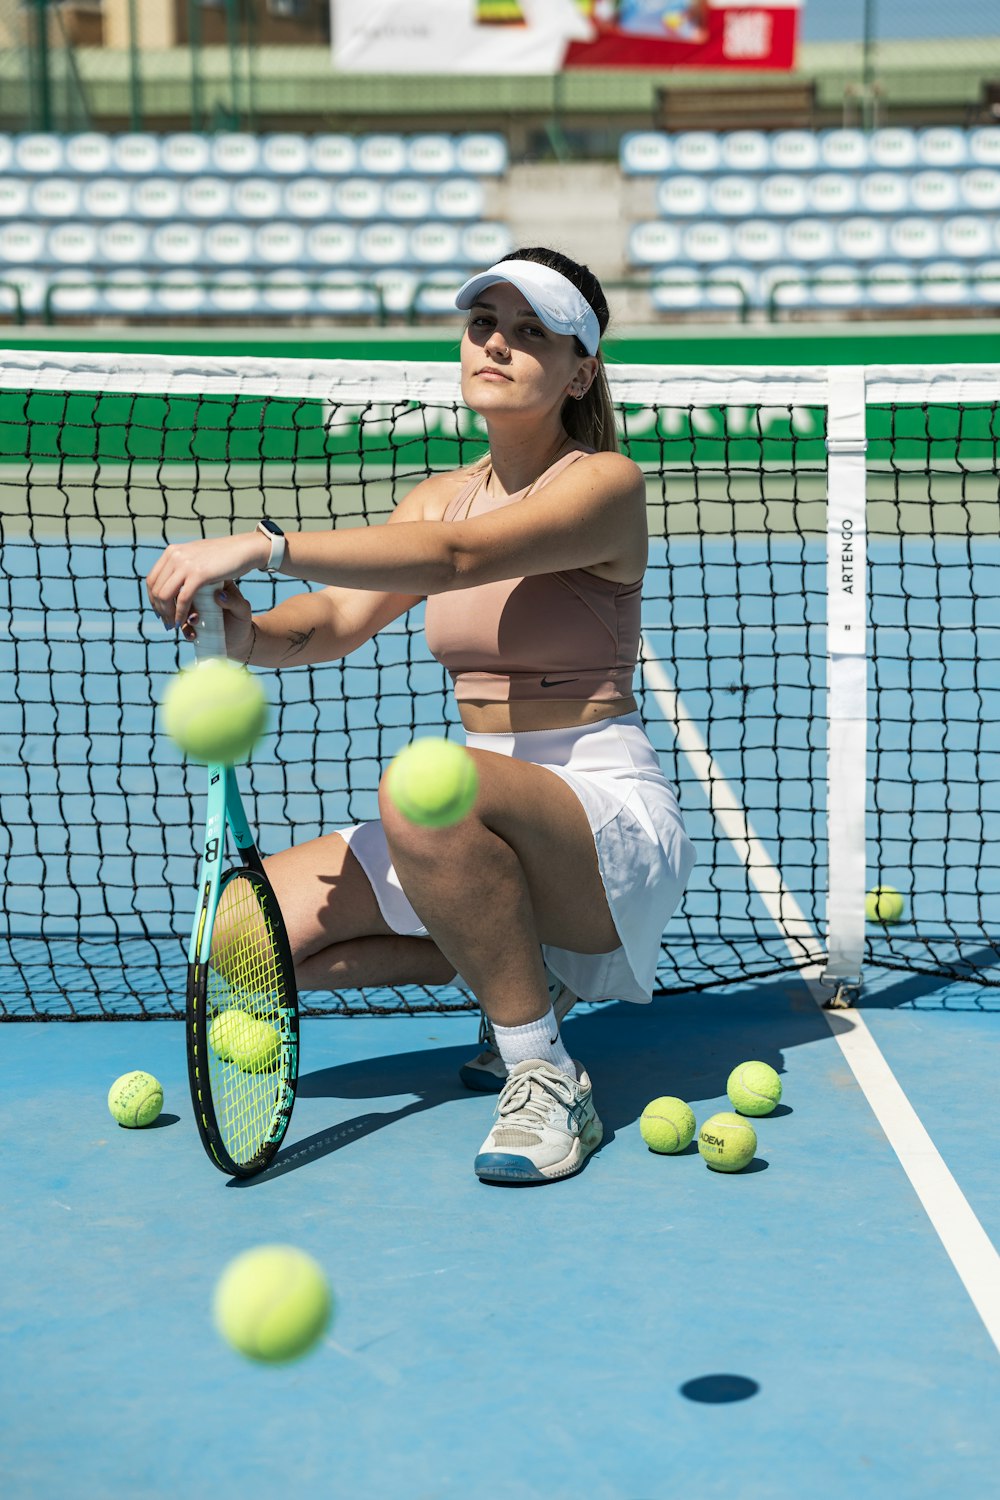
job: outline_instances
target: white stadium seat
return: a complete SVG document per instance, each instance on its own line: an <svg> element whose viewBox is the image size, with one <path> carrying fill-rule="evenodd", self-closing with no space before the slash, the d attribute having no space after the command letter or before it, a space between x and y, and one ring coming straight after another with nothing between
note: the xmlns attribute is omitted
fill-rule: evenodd
<svg viewBox="0 0 1000 1500"><path fill-rule="evenodd" d="M918 275L920 288L926 300L937 304L952 304L965 303L969 298L968 268L959 262L940 261L929 263L921 267Z"/></svg>
<svg viewBox="0 0 1000 1500"><path fill-rule="evenodd" d="M918 134L917 141L918 160L927 166L946 169L963 166L968 158L968 147L965 132L957 127L945 126L936 126L923 130Z"/></svg>
<svg viewBox="0 0 1000 1500"><path fill-rule="evenodd" d="M680 248L680 235L675 227L662 221L651 221L634 225L629 234L627 252L628 263L632 265L653 265L666 263L676 259Z"/></svg>
<svg viewBox="0 0 1000 1500"><path fill-rule="evenodd" d="M491 265L513 250L514 246L510 230L505 224L488 221L462 227L460 234L460 254L458 258L461 264L480 267Z"/></svg>
<svg viewBox="0 0 1000 1500"><path fill-rule="evenodd" d="M284 212L293 219L327 219L333 211L333 188L329 182L318 176L311 176L291 180L283 188Z"/></svg>
<svg viewBox="0 0 1000 1500"><path fill-rule="evenodd" d="M235 182L232 186L232 212L239 219L272 219L281 215L283 203L282 186L276 181L261 177L254 177Z"/></svg>
<svg viewBox="0 0 1000 1500"><path fill-rule="evenodd" d="M30 265L42 262L46 259L46 231L41 224L22 221L0 222L0 267L18 264Z"/></svg>
<svg viewBox="0 0 1000 1500"><path fill-rule="evenodd" d="M971 131L968 140L969 157L970 161L979 165L1000 167L1000 126L988 126Z"/></svg>
<svg viewBox="0 0 1000 1500"><path fill-rule="evenodd" d="M869 155L872 165L877 167L897 170L913 167L917 161L917 149L915 133L911 129L899 127L878 129L873 131L869 139Z"/></svg>
<svg viewBox="0 0 1000 1500"><path fill-rule="evenodd" d="M131 133L112 139L112 160L115 167L124 174L144 177L161 170L160 143L156 136L146 133Z"/></svg>
<svg viewBox="0 0 1000 1500"><path fill-rule="evenodd" d="M721 143L721 164L727 171L742 172L760 172L768 169L770 164L770 149L767 135L763 131L751 130L732 131L723 136Z"/></svg>
<svg viewBox="0 0 1000 1500"><path fill-rule="evenodd" d="M9 176L0 178L0 224L20 218L28 212L31 188L29 182L21 177Z"/></svg>
<svg viewBox="0 0 1000 1500"><path fill-rule="evenodd" d="M188 217L199 219L218 220L231 212L231 185L219 177L201 176L181 185L181 212Z"/></svg>
<svg viewBox="0 0 1000 1500"><path fill-rule="evenodd" d="M145 261L150 255L150 232L144 225L126 220L107 223L98 232L98 254L102 262L117 265L136 265Z"/></svg>
<svg viewBox="0 0 1000 1500"><path fill-rule="evenodd" d="M995 212L1000 210L1000 170L983 167L976 167L964 173L959 181L959 196L962 206L982 212Z"/></svg>
<svg viewBox="0 0 1000 1500"><path fill-rule="evenodd" d="M245 176L258 171L260 160L260 140L253 134L235 132L218 132L211 142L211 164L214 171L234 176Z"/></svg>
<svg viewBox="0 0 1000 1500"><path fill-rule="evenodd" d="M889 238L891 250L894 255L913 260L928 259L939 253L940 235L938 227L934 221L913 215L893 222L889 228Z"/></svg>
<svg viewBox="0 0 1000 1500"><path fill-rule="evenodd" d="M702 178L691 175L678 175L666 178L656 186L656 198L658 211L667 218L697 216L706 212L708 204L707 184Z"/></svg>
<svg viewBox="0 0 1000 1500"><path fill-rule="evenodd" d="M45 176L58 172L63 169L64 158L63 139L57 135L37 133L24 135L15 139L13 154L13 166L28 175Z"/></svg>
<svg viewBox="0 0 1000 1500"><path fill-rule="evenodd" d="M56 264L91 265L97 260L98 233L95 227L87 223L70 221L53 227L47 232L46 245L49 258Z"/></svg>
<svg viewBox="0 0 1000 1500"><path fill-rule="evenodd" d="M133 211L132 184L124 177L98 177L83 183L81 197L82 210L88 217L102 219L125 218Z"/></svg>
<svg viewBox="0 0 1000 1500"><path fill-rule="evenodd" d="M161 143L161 159L162 167L165 171L184 176L191 176L209 171L211 164L209 143L206 137L189 132L181 132L164 136Z"/></svg>
<svg viewBox="0 0 1000 1500"><path fill-rule="evenodd" d="M376 293L368 286L358 284L358 272L333 271L324 273L319 284L312 292L312 296L317 305L325 311L343 314L375 314L379 309L379 299Z"/></svg>
<svg viewBox="0 0 1000 1500"><path fill-rule="evenodd" d="M742 175L726 175L711 180L708 195L710 211L725 217L748 217L757 212L758 202L758 190L756 180Z"/></svg>
<svg viewBox="0 0 1000 1500"><path fill-rule="evenodd" d="M817 268L814 281L810 288L811 301L823 306L850 307L861 305L865 299L863 284L855 267L841 264L831 264Z"/></svg>
<svg viewBox="0 0 1000 1500"><path fill-rule="evenodd" d="M870 217L851 217L835 227L836 252L849 261L870 261L884 254L887 243L887 232L884 224Z"/></svg>
<svg viewBox="0 0 1000 1500"><path fill-rule="evenodd" d="M199 263L205 254L205 244L209 236L218 234L220 226L213 226L205 231L194 225L180 224L160 225L153 233L150 241L151 255L154 260L163 264L182 265L194 265ZM235 227L230 225L220 227L231 230ZM248 240L250 231L246 231Z"/></svg>
<svg viewBox="0 0 1000 1500"><path fill-rule="evenodd" d="M917 299L917 285L913 268L902 263L894 262L884 262L868 270L868 297L870 302L881 305L910 305Z"/></svg>
<svg viewBox="0 0 1000 1500"><path fill-rule="evenodd" d="M441 134L424 134L412 137L407 144L407 162L410 171L419 175L442 176L455 172L456 156L455 144L449 136Z"/></svg>
<svg viewBox="0 0 1000 1500"><path fill-rule="evenodd" d="M993 250L991 227L989 221L979 215L962 215L947 219L941 227L941 246L944 254L965 260L978 259L988 256Z"/></svg>
<svg viewBox="0 0 1000 1500"><path fill-rule="evenodd" d="M162 177L153 177L146 180L134 183L132 187L132 213L143 219L174 219L179 215L181 186L178 181Z"/></svg>
<svg viewBox="0 0 1000 1500"><path fill-rule="evenodd" d="M776 132L771 141L771 161L775 169L782 172L814 171L819 162L819 146L817 136L812 132L800 130Z"/></svg>
<svg viewBox="0 0 1000 1500"><path fill-rule="evenodd" d="M432 210L435 215L446 219L467 220L480 218L485 210L485 194L482 184L472 179L455 177L444 180L434 189Z"/></svg>
<svg viewBox="0 0 1000 1500"><path fill-rule="evenodd" d="M458 138L456 142L456 166L458 171L475 176L502 176L508 169L508 148L504 137L498 134L470 133Z"/></svg>
<svg viewBox="0 0 1000 1500"><path fill-rule="evenodd" d="M381 188L382 209L386 216L393 219L424 220L431 216L433 205L433 193L429 184L416 178L401 177L387 182Z"/></svg>
<svg viewBox="0 0 1000 1500"><path fill-rule="evenodd" d="M704 286L705 272L694 266L673 266L658 273L649 290L653 307L659 311L692 310L703 306L706 301Z"/></svg>
<svg viewBox="0 0 1000 1500"><path fill-rule="evenodd" d="M789 173L781 173L766 177L761 181L758 194L760 212L772 216L798 216L806 212L808 207L806 189L808 180L803 176L796 176Z"/></svg>
<svg viewBox="0 0 1000 1500"><path fill-rule="evenodd" d="M378 216L382 208L383 187L380 182L364 177L353 177L333 184L333 211L340 217L359 220L372 220Z"/></svg>
<svg viewBox="0 0 1000 1500"><path fill-rule="evenodd" d="M401 136L393 134L374 134L362 138L359 142L358 153L358 170L380 176L396 176L408 171L406 143Z"/></svg>
<svg viewBox="0 0 1000 1500"><path fill-rule="evenodd" d="M357 232L353 226L332 223L313 226L307 231L305 239L305 253L310 260L322 265L344 265L353 262L357 255Z"/></svg>
<svg viewBox="0 0 1000 1500"><path fill-rule="evenodd" d="M385 311L396 316L404 315L410 311L420 276L415 272L398 268L378 269L371 273L370 279L379 289ZM454 286L456 290L465 278L466 274L464 270L455 274ZM455 311L453 304L450 312L454 315ZM436 275L441 273L430 273Z"/></svg>
<svg viewBox="0 0 1000 1500"><path fill-rule="evenodd" d="M684 260L699 265L721 262L733 256L733 233L727 225L703 221L684 228L682 232L682 247Z"/></svg>
<svg viewBox="0 0 1000 1500"><path fill-rule="evenodd" d="M305 137L299 134L287 133L277 133L265 137L261 144L261 165L266 171L283 176L302 176L307 174L310 168L309 147Z"/></svg>
<svg viewBox="0 0 1000 1500"><path fill-rule="evenodd" d="M258 227L254 232L254 261L270 265L295 266L303 261L305 253L305 233L301 227L292 223L279 221Z"/></svg>
<svg viewBox="0 0 1000 1500"><path fill-rule="evenodd" d="M771 263L782 254L783 238L782 226L772 220L752 219L736 225L732 233L733 257L757 265Z"/></svg>
<svg viewBox="0 0 1000 1500"><path fill-rule="evenodd" d="M991 260L980 264L975 270L975 275L970 277L970 294L979 302L994 305L1000 305L1000 260Z"/></svg>
<svg viewBox="0 0 1000 1500"><path fill-rule="evenodd" d="M301 274L294 269L288 268L269 272L265 275L262 293L264 308L286 314L306 311L313 299L312 291L303 281Z"/></svg>
<svg viewBox="0 0 1000 1500"><path fill-rule="evenodd" d="M713 267L704 272L704 294L707 304L712 306L741 308L756 303L758 276L756 271L745 266L725 264Z"/></svg>
<svg viewBox="0 0 1000 1500"><path fill-rule="evenodd" d="M819 147L820 162L827 167L837 171L855 171L865 168L869 163L868 142L865 132L857 129L833 129L820 134Z"/></svg>
<svg viewBox="0 0 1000 1500"><path fill-rule="evenodd" d="M958 181L952 173L934 169L920 172L914 175L909 186L914 209L921 213L946 212L958 206L959 196Z"/></svg>
<svg viewBox="0 0 1000 1500"><path fill-rule="evenodd" d="M786 226L784 236L784 254L797 261L806 262L829 261L835 252L834 227L824 219L812 217L793 221Z"/></svg>
<svg viewBox="0 0 1000 1500"><path fill-rule="evenodd" d="M196 272L175 269L157 273L155 293L155 303L167 313L192 315L203 311L208 305L208 295L202 283L202 277Z"/></svg>
<svg viewBox="0 0 1000 1500"><path fill-rule="evenodd" d="M203 244L184 257L185 263L196 264L201 260L214 265L224 265L245 267L253 263L255 246L255 230L249 225L236 222L226 222L205 227ZM163 255L163 259L171 258L182 259L179 254L173 258ZM186 226L176 226L179 234ZM200 237L202 231L195 229L194 233Z"/></svg>
<svg viewBox="0 0 1000 1500"><path fill-rule="evenodd" d="M43 307L45 294L48 284L46 276L36 269L19 266L8 266L0 264L0 310L16 315L19 303L21 313L38 313Z"/></svg>
<svg viewBox="0 0 1000 1500"><path fill-rule="evenodd" d="M422 315L442 315L454 317L456 310L454 304L455 295L466 276L464 270L452 269L432 271L419 279L414 291L413 306L415 311Z"/></svg>
<svg viewBox="0 0 1000 1500"><path fill-rule="evenodd" d="M111 137L97 132L81 132L67 136L64 145L65 169L84 175L91 176L110 171L112 164Z"/></svg>
<svg viewBox="0 0 1000 1500"><path fill-rule="evenodd" d="M260 294L255 283L258 279L255 273L242 270L220 272L213 277L206 296L208 309L219 312L252 314L259 309L261 301Z"/></svg>
<svg viewBox="0 0 1000 1500"><path fill-rule="evenodd" d="M14 164L14 154L12 138L8 134L0 133L0 174L10 171Z"/></svg>
<svg viewBox="0 0 1000 1500"><path fill-rule="evenodd" d="M409 234L409 260L422 265L452 265L460 259L460 243L459 231L455 226L441 222L432 222L416 226Z"/></svg>
<svg viewBox="0 0 1000 1500"><path fill-rule="evenodd" d="M859 206L867 212L896 214L906 212L911 205L908 176L903 172L878 171L863 175L858 182L858 194Z"/></svg>
<svg viewBox="0 0 1000 1500"><path fill-rule="evenodd" d="M857 205L857 187L856 180L842 172L824 172L811 179L807 185L807 195L810 206L814 211L829 215L840 215L852 213Z"/></svg>
<svg viewBox="0 0 1000 1500"><path fill-rule="evenodd" d="M619 164L624 175L657 175L667 173L674 165L673 145L671 138L660 132L642 131L623 135L619 153Z"/></svg>
<svg viewBox="0 0 1000 1500"><path fill-rule="evenodd" d="M783 308L794 308L808 305L813 299L808 280L813 274L812 268L786 264L764 269L761 274L760 286L763 304Z"/></svg>
<svg viewBox="0 0 1000 1500"><path fill-rule="evenodd" d="M357 168L357 145L353 137L341 134L322 134L312 138L310 145L310 169L327 177L345 176L354 173Z"/></svg>
<svg viewBox="0 0 1000 1500"><path fill-rule="evenodd" d="M357 257L360 264L380 266L405 265L410 262L408 231L402 224L380 223L366 226L357 233Z"/></svg>
<svg viewBox="0 0 1000 1500"><path fill-rule="evenodd" d="M113 311L130 313L136 315L149 312L154 302L154 294L150 284L150 273L135 269L114 271L108 276L106 284L101 288L101 298L106 307Z"/></svg>
<svg viewBox="0 0 1000 1500"><path fill-rule="evenodd" d="M97 311L101 300L101 295L95 283L96 278L91 272L78 270L71 272L62 271L53 276L49 284L48 306L55 312L70 316L77 315L83 316Z"/></svg>
<svg viewBox="0 0 1000 1500"><path fill-rule="evenodd" d="M680 172L702 173L716 171L722 162L720 140L716 134L706 131L692 131L678 134L674 139L674 151L676 168Z"/></svg>

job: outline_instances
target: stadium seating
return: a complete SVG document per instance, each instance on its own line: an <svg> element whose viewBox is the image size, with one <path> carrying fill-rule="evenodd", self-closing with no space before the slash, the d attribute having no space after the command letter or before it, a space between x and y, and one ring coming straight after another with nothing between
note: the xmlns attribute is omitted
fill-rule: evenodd
<svg viewBox="0 0 1000 1500"><path fill-rule="evenodd" d="M138 133L110 136L85 131L74 135L34 134L0 137L0 313L14 310L17 287L24 312L35 317L49 304L56 314L151 316L378 315L384 309L399 315L453 307L454 290L470 271L513 248L508 227L488 219L485 180L507 172L506 141L494 134L349 135Z"/></svg>
<svg viewBox="0 0 1000 1500"><path fill-rule="evenodd" d="M651 306L661 311L700 310L734 305L743 294L746 308L977 306L996 301L1000 248L1000 127L934 127L924 129L736 131L727 134L634 132L622 138L619 166L626 177L652 177L657 219L631 225L625 250L628 267L652 275Z"/></svg>

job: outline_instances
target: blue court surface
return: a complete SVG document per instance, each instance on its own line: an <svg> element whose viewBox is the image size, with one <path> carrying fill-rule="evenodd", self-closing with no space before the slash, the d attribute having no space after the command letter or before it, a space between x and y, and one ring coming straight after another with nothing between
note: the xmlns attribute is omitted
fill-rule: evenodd
<svg viewBox="0 0 1000 1500"><path fill-rule="evenodd" d="M471 1015L306 1019L300 1092L289 1134L273 1168L247 1185L227 1181L201 1153L188 1096L182 1029L175 1021L5 1026L0 1310L5 1346L0 1432L0 1490L8 1500L93 1499L126 1492L150 1497L349 1496L354 1500L571 1500L689 1500L995 1494L1000 1462L997 1286L994 1097L1000 1054L994 1018L953 982L884 976L872 979L856 1012L823 1012L795 975L637 1007L614 1003L577 1008L564 1025L569 1048L590 1068L606 1140L578 1177L539 1189L490 1188L473 1177L472 1160L490 1122L493 1099L463 1090L455 1070L476 1043ZM292 1242L319 1258L337 1294L337 1316L325 1345L290 1367L254 1367L221 1342L210 1321L212 1287L228 1259L249 1245ZM746 1057L770 1061L783 1075L783 1103L758 1125L757 1159L739 1176L710 1172L693 1147L677 1158L653 1155L641 1141L637 1117L650 1097L671 1092L689 1099L699 1120L724 1107L728 1070ZM104 1103L110 1081L133 1067L155 1072L167 1093L161 1121L143 1132L116 1127ZM839 1042L863 1029L862 1088Z"/></svg>

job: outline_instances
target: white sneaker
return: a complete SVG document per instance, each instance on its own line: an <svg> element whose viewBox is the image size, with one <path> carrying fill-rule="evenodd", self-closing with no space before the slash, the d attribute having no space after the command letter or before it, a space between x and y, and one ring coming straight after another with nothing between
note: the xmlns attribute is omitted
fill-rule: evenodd
<svg viewBox="0 0 1000 1500"><path fill-rule="evenodd" d="M504 1083L496 1109L496 1121L475 1160L474 1169L482 1182L538 1182L566 1177L578 1171L603 1138L603 1128L594 1108L590 1078L578 1063L576 1081L543 1060L527 1060L516 1065Z"/></svg>
<svg viewBox="0 0 1000 1500"><path fill-rule="evenodd" d="M479 1029L478 1044L482 1049L477 1056L461 1066L459 1076L464 1085L471 1090L481 1092L500 1092L507 1078L507 1069L500 1055L492 1023L486 1015L482 1012ZM579 998L546 969L549 994L557 1023L559 1026Z"/></svg>

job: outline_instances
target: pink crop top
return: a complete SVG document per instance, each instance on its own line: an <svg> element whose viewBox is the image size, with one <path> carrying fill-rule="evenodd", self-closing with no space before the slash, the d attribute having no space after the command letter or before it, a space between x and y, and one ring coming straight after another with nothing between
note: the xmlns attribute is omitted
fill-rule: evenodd
<svg viewBox="0 0 1000 1500"><path fill-rule="evenodd" d="M551 698L606 702L629 697L638 656L642 583L620 584L581 569L504 580L427 596L424 631L431 654L451 673L457 701L503 701ZM450 502L442 518L448 521L503 508L544 485L590 450L580 448L561 457L527 489L493 501L483 494L489 466L479 470Z"/></svg>

